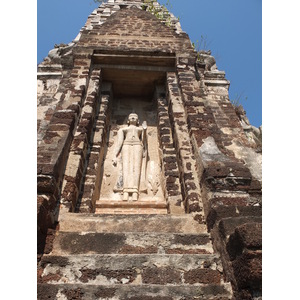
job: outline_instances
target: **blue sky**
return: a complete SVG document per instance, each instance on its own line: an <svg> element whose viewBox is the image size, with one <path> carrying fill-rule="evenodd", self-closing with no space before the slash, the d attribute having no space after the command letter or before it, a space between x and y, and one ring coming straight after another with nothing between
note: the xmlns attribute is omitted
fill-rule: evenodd
<svg viewBox="0 0 300 300"><path fill-rule="evenodd" d="M170 0L169 10L176 16L180 18L181 27L189 36L192 42L201 41L201 36L205 37L207 48L212 50L212 55L216 58L218 69L226 72L226 77L231 83L229 91L229 95L232 100L238 98L245 109L251 124L258 127L262 124L262 0ZM88 16L98 5L91 0L37 0L37 63L41 62L55 44L71 42L85 23ZM166 4L167 0L160 0L160 4Z"/></svg>

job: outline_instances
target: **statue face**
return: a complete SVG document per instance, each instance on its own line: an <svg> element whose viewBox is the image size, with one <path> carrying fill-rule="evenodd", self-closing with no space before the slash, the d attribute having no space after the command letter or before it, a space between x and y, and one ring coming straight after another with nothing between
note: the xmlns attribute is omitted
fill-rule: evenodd
<svg viewBox="0 0 300 300"><path fill-rule="evenodd" d="M137 124L138 122L138 115L134 113L131 113L128 117L128 123L131 124Z"/></svg>

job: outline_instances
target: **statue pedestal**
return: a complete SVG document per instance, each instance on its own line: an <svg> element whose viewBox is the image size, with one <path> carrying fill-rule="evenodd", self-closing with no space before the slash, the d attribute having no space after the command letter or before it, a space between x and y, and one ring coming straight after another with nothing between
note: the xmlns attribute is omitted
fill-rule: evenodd
<svg viewBox="0 0 300 300"><path fill-rule="evenodd" d="M95 213L98 214L167 214L167 204L165 201L147 200L130 201L110 200L100 200L96 202L96 208Z"/></svg>

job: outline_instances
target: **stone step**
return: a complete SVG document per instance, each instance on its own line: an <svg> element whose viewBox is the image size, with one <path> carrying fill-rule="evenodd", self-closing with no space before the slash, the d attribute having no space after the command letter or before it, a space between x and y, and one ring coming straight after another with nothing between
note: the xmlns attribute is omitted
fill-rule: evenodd
<svg viewBox="0 0 300 300"><path fill-rule="evenodd" d="M118 215L122 214L133 215L139 215L150 214L155 215L159 214L161 215L165 215L168 213L166 208L128 208L130 207L124 208L118 207L115 207L111 208L96 208L95 213L96 214L113 214Z"/></svg>
<svg viewBox="0 0 300 300"><path fill-rule="evenodd" d="M96 208L95 213L98 214L167 214L167 202L157 201L112 201L98 200L96 203Z"/></svg>
<svg viewBox="0 0 300 300"><path fill-rule="evenodd" d="M124 255L120 254L110 255L105 255L76 255L64 256L44 255L39 265L39 270L38 283L65 284L80 284L113 285L117 284L138 285L152 284L165 285L173 285L222 284L223 280L222 266L218 256L210 254L173 254L169 255L147 254L128 254Z"/></svg>
<svg viewBox="0 0 300 300"><path fill-rule="evenodd" d="M164 200L164 202L160 201L113 201L109 200L105 201L103 200L99 200L97 201L96 202L96 208L112 208L116 207L125 208L159 208L163 209L167 208L167 204Z"/></svg>
<svg viewBox="0 0 300 300"><path fill-rule="evenodd" d="M71 299L92 300L96 299L115 300L197 300L227 300L232 299L232 292L229 284L216 285L212 284L204 284L193 286L180 285L174 286L148 285L139 286L117 285L112 286L102 285L90 285L78 284L74 285L68 284L57 284L53 285L47 284L38 284L37 291L38 295L37 300L52 300Z"/></svg>
<svg viewBox="0 0 300 300"><path fill-rule="evenodd" d="M90 233L64 232L60 231L55 239L52 254L57 255L86 254L213 254L213 250L209 234L188 234L166 233Z"/></svg>
<svg viewBox="0 0 300 300"><path fill-rule="evenodd" d="M60 230L66 232L107 232L111 233L118 232L137 232L176 233L189 233L194 234L207 233L207 228L205 224L200 224L193 219L192 215L188 214L180 215L105 215L92 214L74 213L62 213L59 219Z"/></svg>

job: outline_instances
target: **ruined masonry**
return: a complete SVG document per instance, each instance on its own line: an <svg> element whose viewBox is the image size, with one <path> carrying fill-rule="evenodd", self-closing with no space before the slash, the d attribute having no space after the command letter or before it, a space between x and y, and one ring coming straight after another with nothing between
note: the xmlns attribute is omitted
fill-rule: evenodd
<svg viewBox="0 0 300 300"><path fill-rule="evenodd" d="M37 220L38 224L38 299L178 300L207 299L261 299L261 248L261 130L250 125L243 109L232 105L228 95L229 82L224 72L217 69L216 62L210 51L195 51L187 34L183 32L176 17L155 1L137 0L108 0L91 13L75 40L68 44L58 44L38 66L37 80L38 94ZM130 113L136 114L127 124ZM128 142L130 133L134 142Z"/></svg>

